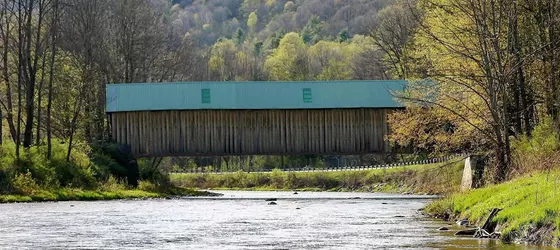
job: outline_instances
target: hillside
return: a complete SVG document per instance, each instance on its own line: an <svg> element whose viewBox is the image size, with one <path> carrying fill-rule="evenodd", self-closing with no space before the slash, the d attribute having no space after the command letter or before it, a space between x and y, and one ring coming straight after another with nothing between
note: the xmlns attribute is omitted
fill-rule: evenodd
<svg viewBox="0 0 560 250"><path fill-rule="evenodd" d="M234 38L238 29L242 30L243 34L252 36L268 45L273 46L272 42L283 34L291 32L302 32L307 33L308 42L316 42L320 40L334 40L340 32L346 29L350 37L356 34L368 34L374 26L379 11L394 2L390 0L350 0L346 1L336 0L235 0L224 1L220 0L174 0L168 13L169 17L169 22L173 23L173 29L180 34L189 34L199 45L212 45L221 37ZM165 1L159 0L158 5L165 6ZM319 25L312 27L314 23Z"/></svg>

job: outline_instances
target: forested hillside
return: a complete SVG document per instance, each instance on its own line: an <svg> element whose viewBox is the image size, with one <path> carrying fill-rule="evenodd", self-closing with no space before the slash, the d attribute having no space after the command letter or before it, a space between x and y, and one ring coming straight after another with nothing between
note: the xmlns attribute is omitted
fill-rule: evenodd
<svg viewBox="0 0 560 250"><path fill-rule="evenodd" d="M290 1L280 0L243 0L215 1L151 1L162 10L163 14L169 25L169 37L175 36L188 42L188 46L202 49L195 56L200 68L191 70L186 78L190 80L270 80L358 79L387 78L379 62L381 55L374 48L374 42L368 37L383 19L383 12L379 18L380 11L395 1L375 0L371 1L357 0L348 1L330 0L325 1L315 0ZM291 70L276 68L278 64L299 68L299 72L294 72L289 75L278 75L278 70ZM291 61L278 55L289 52ZM296 32L299 37L285 35ZM281 43L282 38L286 38L286 43Z"/></svg>
<svg viewBox="0 0 560 250"><path fill-rule="evenodd" d="M153 2L166 9L168 4L174 5L168 10L170 21L178 34L187 34L200 44L207 45L212 45L221 37L230 38L239 37L238 29L242 30L241 34L245 37L255 38L260 41L265 41L265 48L274 48L273 40L284 33L295 31L305 34L304 40L309 43L321 40L335 40L342 30L350 36L357 34L368 34L376 22L377 16L379 11L394 2L390 0L350 0L346 1L336 0L302 0L298 1L278 0L236 0L226 1L214 0L202 1L176 0L169 3L160 0Z"/></svg>

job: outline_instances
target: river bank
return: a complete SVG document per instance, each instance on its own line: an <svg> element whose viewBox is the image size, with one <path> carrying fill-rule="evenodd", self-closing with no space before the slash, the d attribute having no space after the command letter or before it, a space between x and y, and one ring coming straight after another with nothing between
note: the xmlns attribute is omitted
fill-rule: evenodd
<svg viewBox="0 0 560 250"><path fill-rule="evenodd" d="M481 225L489 214L492 208L503 208L494 219L498 224L497 231L502 233L501 238L504 242L515 243L524 243L560 247L560 171L554 171L549 173L540 173L518 178L505 183L489 186L464 193L458 193L443 199L432 202L425 208L425 212L431 216L452 221L459 220L468 220L470 225Z"/></svg>
<svg viewBox="0 0 560 250"><path fill-rule="evenodd" d="M32 194L22 195L18 194L0 195L0 203L31 202L62 201L86 201L109 200L145 199L154 198L159 198L203 196L217 196L218 194L206 191L202 191L191 189L177 189L168 192L146 191L138 189L128 189L107 191L97 190L91 190L73 189L65 188L67 189L49 190L43 190L37 191Z"/></svg>
<svg viewBox="0 0 560 250"><path fill-rule="evenodd" d="M126 147L108 143L90 147L86 146L72 151L68 159L65 145L55 140L52 150L52 158L48 159L45 153L45 146L34 146L28 149L21 148L22 155L18 158L14 153L16 145L11 142L5 142L0 147L0 203L58 201L82 201L128 199L164 198L176 196L210 196L215 194L190 188L183 188L170 185L168 177L164 172L151 168L149 164L134 165L129 162L135 162ZM132 179L137 181L127 182Z"/></svg>
<svg viewBox="0 0 560 250"><path fill-rule="evenodd" d="M388 169L379 169L355 171L321 172L286 172L275 170L269 173L247 173L243 172L219 174L197 174L183 173L169 175L172 184L178 187L217 190L244 190L263 191L286 190L317 191L348 191L428 194L443 194L457 191L460 183L463 165L463 160L456 159L449 162L443 163L400 167Z"/></svg>

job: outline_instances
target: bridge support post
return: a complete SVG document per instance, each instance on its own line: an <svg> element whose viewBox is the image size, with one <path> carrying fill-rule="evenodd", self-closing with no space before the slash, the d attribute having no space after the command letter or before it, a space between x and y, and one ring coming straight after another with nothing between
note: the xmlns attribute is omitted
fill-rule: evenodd
<svg viewBox="0 0 560 250"><path fill-rule="evenodd" d="M113 159L120 165L126 169L126 173L116 172L112 172L119 178L126 178L129 186L136 187L138 186L139 174L139 169L137 161L135 157L132 153L130 146L121 144L122 145L106 144L99 145L101 151L107 154Z"/></svg>
<svg viewBox="0 0 560 250"><path fill-rule="evenodd" d="M461 185L461 191L464 192L482 186L484 169L486 162L485 163L486 158L481 156L476 155L472 155L465 158L463 174Z"/></svg>

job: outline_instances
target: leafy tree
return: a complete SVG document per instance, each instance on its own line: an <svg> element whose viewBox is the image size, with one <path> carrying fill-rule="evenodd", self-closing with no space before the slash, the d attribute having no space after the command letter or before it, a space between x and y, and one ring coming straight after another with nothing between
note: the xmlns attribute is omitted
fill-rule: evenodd
<svg viewBox="0 0 560 250"><path fill-rule="evenodd" d="M394 112L389 117L390 124L399 124L399 126L392 126L392 132L388 138L391 144L399 148L403 148L411 151L416 154L449 152L475 151L479 148L487 146L488 140L475 131L475 129L456 117L436 107L422 107L413 105L408 107L406 111Z"/></svg>
<svg viewBox="0 0 560 250"><path fill-rule="evenodd" d="M249 28L251 36L253 36L255 31L256 26L258 22L258 17L256 13L257 12L251 12L251 14L249 16L247 23L247 25Z"/></svg>
<svg viewBox="0 0 560 250"><path fill-rule="evenodd" d="M359 52L360 50L355 43L340 43L332 41L321 41L310 47L308 51L310 74L318 80L345 80L352 79L354 74L353 61Z"/></svg>
<svg viewBox="0 0 560 250"><path fill-rule="evenodd" d="M284 7L284 11L287 12L291 11L293 10L295 5L293 1L289 1L285 3Z"/></svg>
<svg viewBox="0 0 560 250"><path fill-rule="evenodd" d="M277 3L277 1L275 0L266 0L266 2L265 3L268 8L273 8Z"/></svg>
<svg viewBox="0 0 560 250"><path fill-rule="evenodd" d="M275 49L280 45L280 41L281 41L285 34L283 30L279 30L271 35L265 42L264 47L267 49Z"/></svg>
<svg viewBox="0 0 560 250"><path fill-rule="evenodd" d="M306 54L306 45L300 36L296 32L292 32L285 35L280 42L279 47L266 59L265 68L269 73L272 80L288 80L292 81L305 80L307 79L307 74L306 63L307 59Z"/></svg>
<svg viewBox="0 0 560 250"><path fill-rule="evenodd" d="M334 60L330 60L327 67L323 69L323 71L317 76L317 80L329 81L334 80L347 80L352 78L352 72L348 67L348 65L344 62Z"/></svg>
<svg viewBox="0 0 560 250"><path fill-rule="evenodd" d="M232 80L235 78L234 66L236 58L237 51L235 42L231 40L227 39L219 42L215 44L212 48L210 57L209 62L209 69L213 72L218 74L219 79L223 81Z"/></svg>
<svg viewBox="0 0 560 250"><path fill-rule="evenodd" d="M241 15L242 13L243 18L247 19L251 13L258 9L261 4L261 0L244 0L242 4L240 10Z"/></svg>

